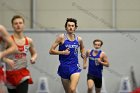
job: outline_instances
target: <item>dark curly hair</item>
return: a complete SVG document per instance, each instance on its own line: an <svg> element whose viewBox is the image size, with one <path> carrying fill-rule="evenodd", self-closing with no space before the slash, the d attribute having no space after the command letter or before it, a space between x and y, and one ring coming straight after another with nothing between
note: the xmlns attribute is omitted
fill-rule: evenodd
<svg viewBox="0 0 140 93"><path fill-rule="evenodd" d="M70 22L74 22L75 23L75 27L79 27L77 25L77 20L73 18L67 18L65 25L65 29L67 27L67 23Z"/></svg>

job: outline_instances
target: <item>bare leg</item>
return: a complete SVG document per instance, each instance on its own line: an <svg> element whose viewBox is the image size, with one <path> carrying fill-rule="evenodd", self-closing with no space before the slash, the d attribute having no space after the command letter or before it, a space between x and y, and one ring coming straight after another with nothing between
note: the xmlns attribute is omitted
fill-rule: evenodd
<svg viewBox="0 0 140 93"><path fill-rule="evenodd" d="M96 89L96 93L101 93L101 88L96 88L95 91Z"/></svg>
<svg viewBox="0 0 140 93"><path fill-rule="evenodd" d="M5 93L6 92L4 86L3 82L0 81L0 93Z"/></svg>
<svg viewBox="0 0 140 93"><path fill-rule="evenodd" d="M76 93L76 88L80 77L80 73L75 73L71 75L70 80L70 93Z"/></svg>
<svg viewBox="0 0 140 93"><path fill-rule="evenodd" d="M93 88L94 84L93 80L89 79L87 82L88 88L88 93L93 93Z"/></svg>
<svg viewBox="0 0 140 93"><path fill-rule="evenodd" d="M62 84L65 91L65 93L70 93L69 90L70 84L70 80L61 78Z"/></svg>

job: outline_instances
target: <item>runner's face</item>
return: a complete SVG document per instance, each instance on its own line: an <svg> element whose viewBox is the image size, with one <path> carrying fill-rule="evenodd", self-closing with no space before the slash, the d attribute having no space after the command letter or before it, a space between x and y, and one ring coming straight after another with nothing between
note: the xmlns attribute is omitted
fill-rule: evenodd
<svg viewBox="0 0 140 93"><path fill-rule="evenodd" d="M14 30L14 31L18 32L22 32L24 28L24 23L22 18L18 18L14 20L12 24L12 26Z"/></svg>
<svg viewBox="0 0 140 93"><path fill-rule="evenodd" d="M100 49L101 47L101 42L95 42L94 47L96 49Z"/></svg>
<svg viewBox="0 0 140 93"><path fill-rule="evenodd" d="M74 33L76 29L75 24L74 22L68 22L66 28L67 32L70 33Z"/></svg>

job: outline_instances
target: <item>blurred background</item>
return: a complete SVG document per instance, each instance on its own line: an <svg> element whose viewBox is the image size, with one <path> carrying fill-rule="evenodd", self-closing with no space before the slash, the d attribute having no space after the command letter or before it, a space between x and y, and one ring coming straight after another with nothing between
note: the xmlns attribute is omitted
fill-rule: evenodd
<svg viewBox="0 0 140 93"><path fill-rule="evenodd" d="M104 44L102 48L107 55L110 63L110 68L104 68L103 75L105 83L104 86L106 92L102 91L102 93L121 93L124 89L124 93L128 93L127 90L131 91L139 87L140 87L140 76L139 69L140 71L139 65L140 66L139 60L140 52L139 53L140 41L140 0L57 0L0 0L0 24L4 25L12 35L11 18L15 15L22 15L25 19L25 34L33 39L36 48L38 53L38 57L37 61L35 65L28 64L34 81L34 84L29 86L29 93L42 93L39 91L40 83L40 78L47 78L47 90L49 90L49 93L64 93L64 91L59 77L57 74L57 70L59 63L58 56L49 55L49 50L57 35L65 32L64 23L65 25L66 18L72 17L77 19L78 23L78 28L76 34L83 38L84 44L86 49L93 49L92 42L94 39L98 38L103 40ZM78 93L86 93L87 89L86 76L88 70L82 70L80 79L77 90ZM124 77L128 77L127 81L126 88L121 88L125 86L124 81L125 81ZM79 56L79 60L82 68L82 60Z"/></svg>

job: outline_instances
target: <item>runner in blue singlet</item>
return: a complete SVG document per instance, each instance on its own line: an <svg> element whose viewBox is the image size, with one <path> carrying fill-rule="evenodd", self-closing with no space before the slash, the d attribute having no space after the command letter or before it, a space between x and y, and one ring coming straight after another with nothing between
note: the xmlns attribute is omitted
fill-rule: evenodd
<svg viewBox="0 0 140 93"><path fill-rule="evenodd" d="M99 49L102 47L103 43L101 40L97 39L93 41L94 49L90 50L87 51L86 54L89 59L89 64L87 77L88 93L93 93L93 87L95 84L95 89L96 93L101 93L102 81L102 74L103 66L109 67L107 66L109 66L108 59L105 53L101 50Z"/></svg>
<svg viewBox="0 0 140 93"><path fill-rule="evenodd" d="M55 55L59 55L59 59L60 63L58 70L58 74L61 78L62 83L65 91L65 93L75 93L76 89L80 76L81 69L80 68L78 60L78 48L80 47L81 56L84 60L83 59L84 63L83 65L85 68L85 61L86 57L84 51L84 47L83 42L81 37L75 35L74 33L77 28L77 20L72 18L67 18L65 25L65 28L67 32L58 36L56 40L53 44L49 52L51 54ZM59 46L59 50L56 49L57 46Z"/></svg>

